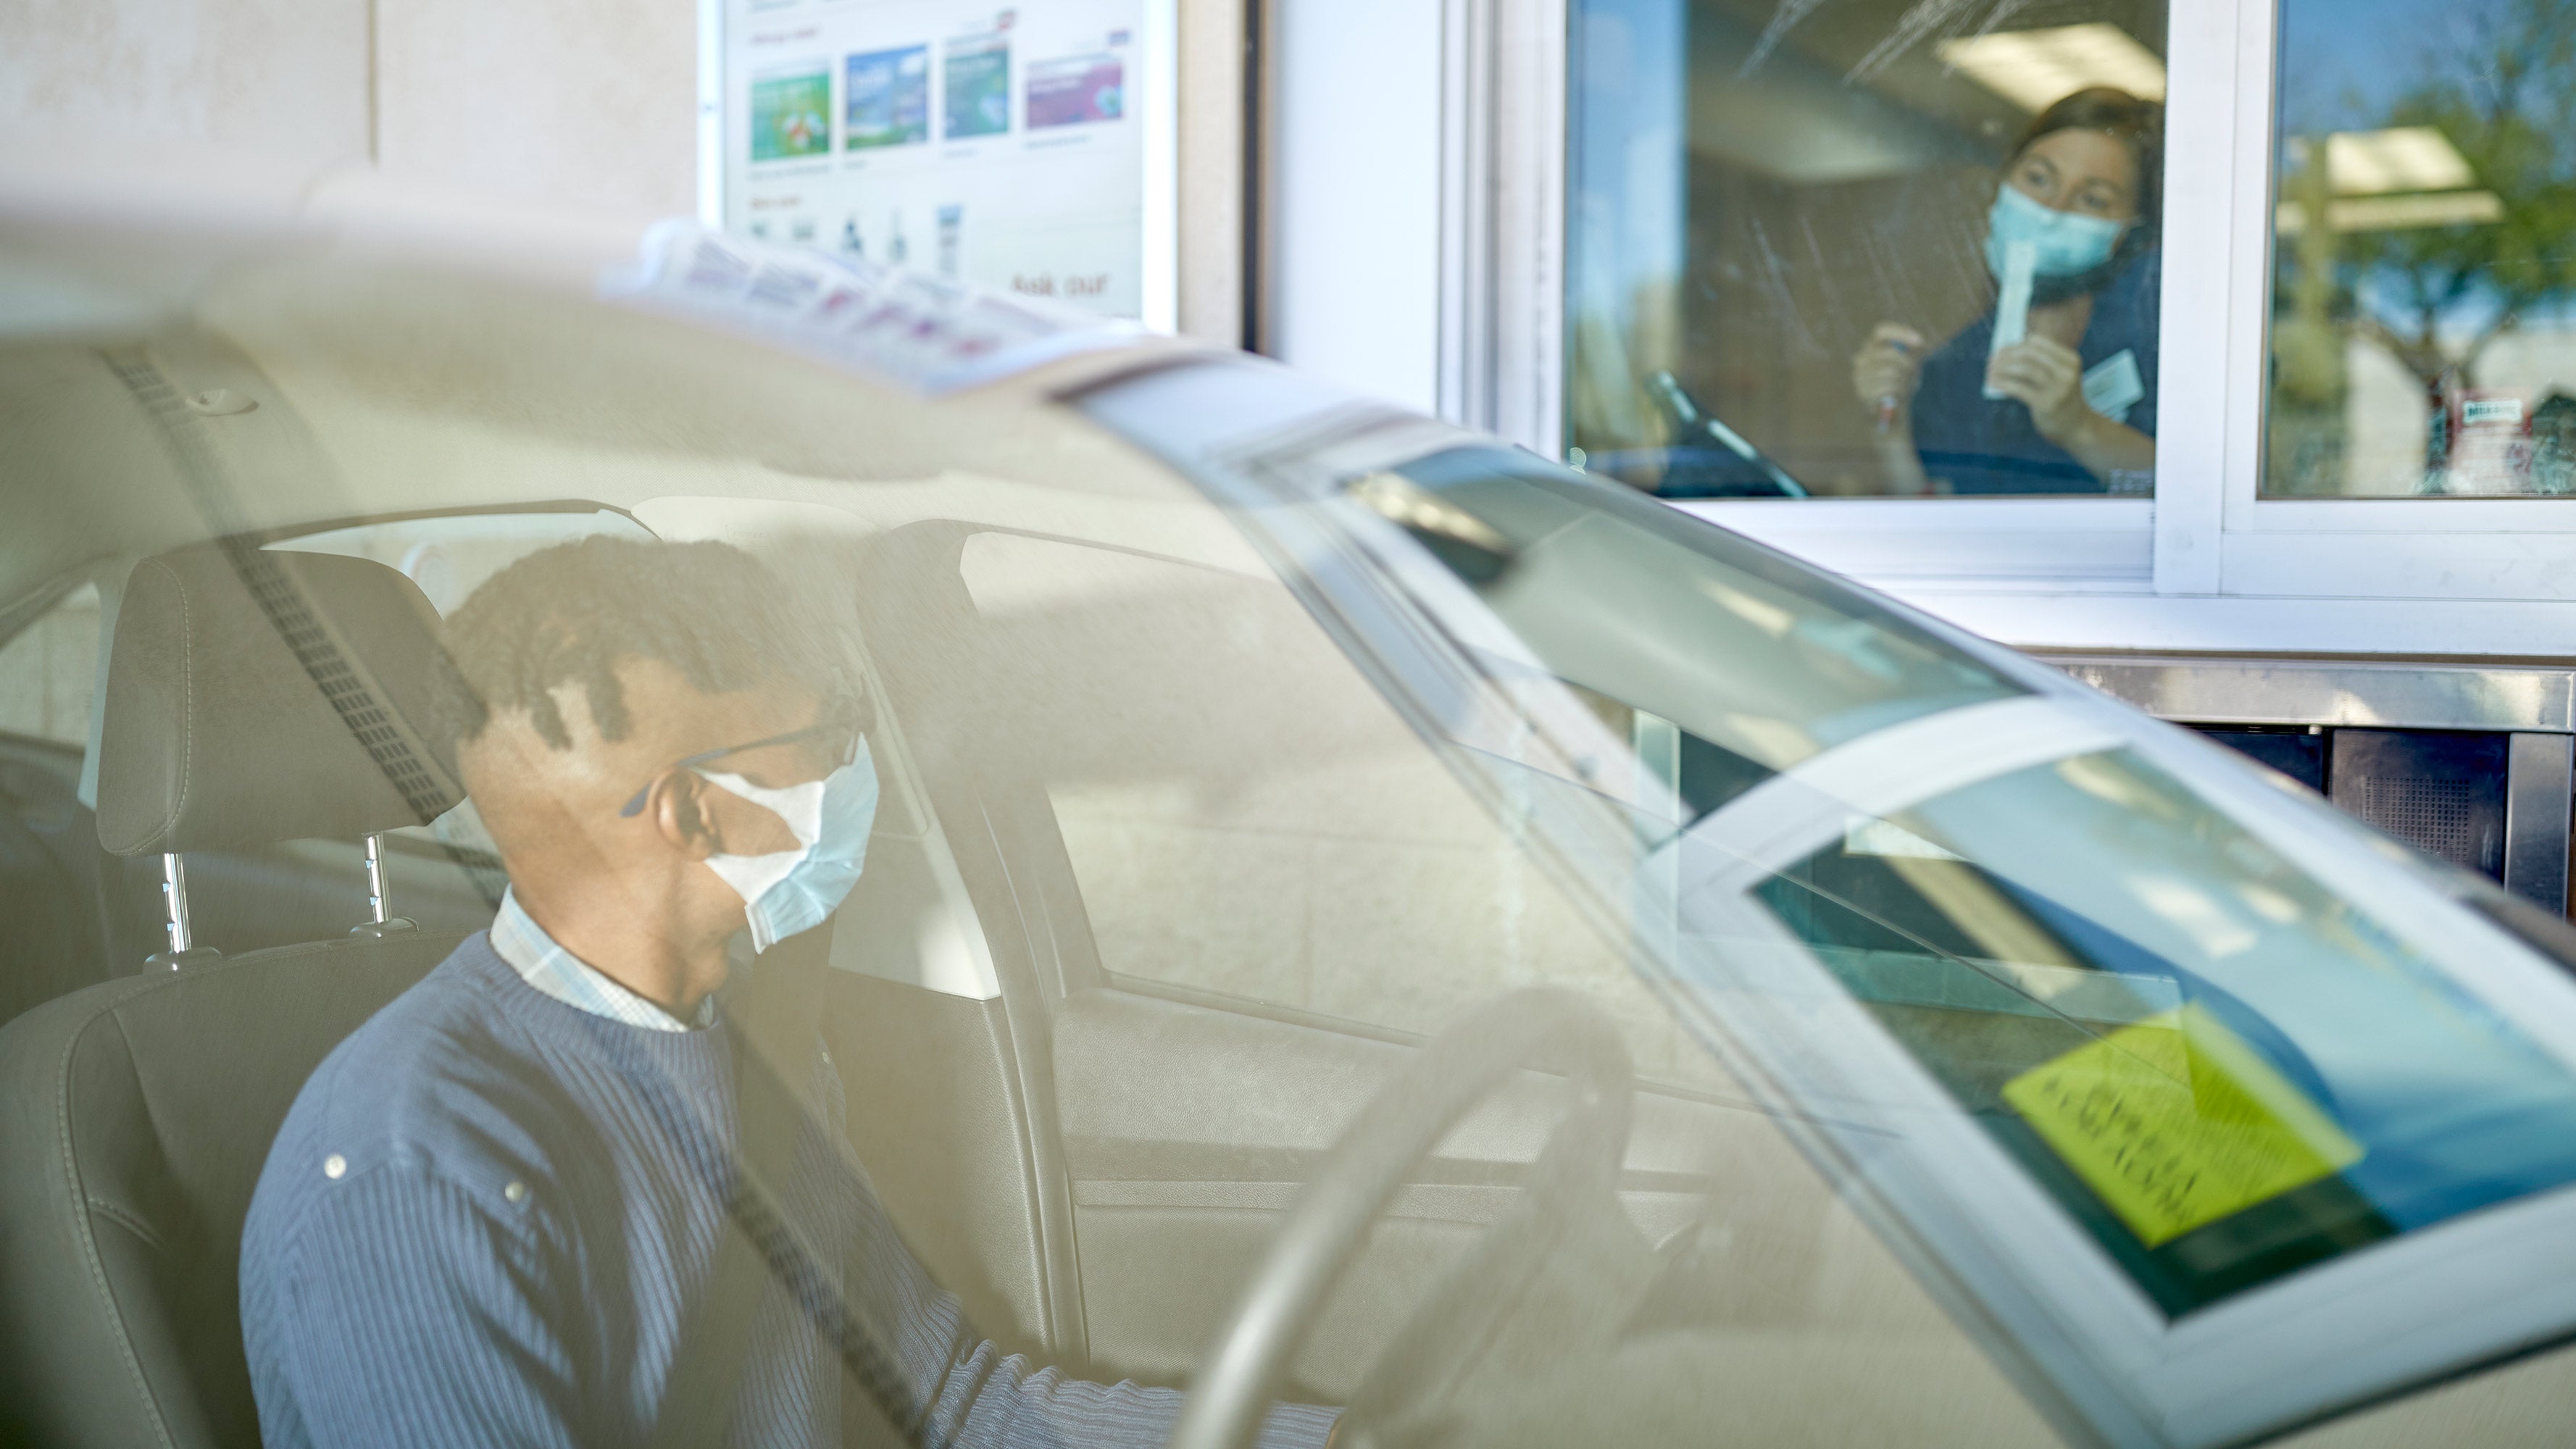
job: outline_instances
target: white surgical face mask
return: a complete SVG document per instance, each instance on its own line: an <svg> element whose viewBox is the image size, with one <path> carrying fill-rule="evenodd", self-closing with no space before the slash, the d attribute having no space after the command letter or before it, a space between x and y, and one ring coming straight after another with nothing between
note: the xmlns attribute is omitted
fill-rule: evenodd
<svg viewBox="0 0 2576 1449"><path fill-rule="evenodd" d="M699 769L695 772L714 785L776 813L799 843L796 849L758 855L716 854L704 863L743 898L754 949L764 951L777 942L818 926L846 899L860 875L879 797L879 783L866 742L861 740L854 760L820 780L775 789L757 785L738 775Z"/></svg>
<svg viewBox="0 0 2576 1449"><path fill-rule="evenodd" d="M2050 208L2009 183L2001 186L1991 211L1985 250L1989 266L1999 282L2004 278L2009 244L2026 240L2034 246L2036 277L2074 276L2107 264L2130 224Z"/></svg>

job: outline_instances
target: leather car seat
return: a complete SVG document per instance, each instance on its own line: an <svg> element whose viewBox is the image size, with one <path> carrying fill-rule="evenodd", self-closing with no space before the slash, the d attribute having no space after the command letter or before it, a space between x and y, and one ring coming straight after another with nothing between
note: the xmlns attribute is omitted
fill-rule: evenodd
<svg viewBox="0 0 2576 1449"><path fill-rule="evenodd" d="M443 958L462 937L382 930L207 962L212 952L72 993L0 1027L0 1443L207 1449L260 1442L236 1307L239 1243L251 1195L273 1137L306 1077L334 1045ZM210 544L144 560L125 593L110 652L99 776L100 841L117 854L187 851L309 837L356 837L421 822L461 798L437 719L452 681L429 603L401 573L367 560Z"/></svg>

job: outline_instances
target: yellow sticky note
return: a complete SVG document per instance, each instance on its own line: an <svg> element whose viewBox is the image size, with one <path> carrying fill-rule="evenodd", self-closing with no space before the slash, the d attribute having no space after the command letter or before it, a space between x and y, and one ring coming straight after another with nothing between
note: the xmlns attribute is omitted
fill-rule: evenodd
<svg viewBox="0 0 2576 1449"><path fill-rule="evenodd" d="M2003 1089L2003 1097L2149 1247L2344 1169L2364 1153L2319 1107L2204 1008L2187 1005L2118 1030L2014 1077Z"/></svg>

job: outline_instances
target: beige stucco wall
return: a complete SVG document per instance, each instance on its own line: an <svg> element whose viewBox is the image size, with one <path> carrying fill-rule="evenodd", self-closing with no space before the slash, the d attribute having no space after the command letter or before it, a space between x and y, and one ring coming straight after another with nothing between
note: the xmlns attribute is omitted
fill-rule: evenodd
<svg viewBox="0 0 2576 1449"><path fill-rule="evenodd" d="M365 158L370 148L370 20L367 0L0 0L0 133L13 147L63 145L93 151L209 144L261 151L306 163Z"/></svg>
<svg viewBox="0 0 2576 1449"><path fill-rule="evenodd" d="M389 172L549 198L564 204L677 214L695 209L696 8L691 0L377 0L379 161Z"/></svg>
<svg viewBox="0 0 2576 1449"><path fill-rule="evenodd" d="M88 152L209 145L259 152L302 163L374 162L394 174L585 205L664 214L694 206L695 6L692 0L0 0L0 125L17 145L64 143Z"/></svg>
<svg viewBox="0 0 2576 1449"><path fill-rule="evenodd" d="M87 152L215 146L261 152L304 164L372 161L390 174L571 204L659 215L694 210L696 194L695 0L0 0L0 145L74 145ZM1242 151L1241 10L1239 0L1182 0L1181 257L1183 330L1232 343L1240 328Z"/></svg>

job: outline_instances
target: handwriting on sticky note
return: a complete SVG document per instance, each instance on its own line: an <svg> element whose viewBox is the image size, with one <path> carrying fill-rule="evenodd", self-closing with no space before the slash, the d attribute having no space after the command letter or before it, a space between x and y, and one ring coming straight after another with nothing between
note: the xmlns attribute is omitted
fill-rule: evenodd
<svg viewBox="0 0 2576 1449"><path fill-rule="evenodd" d="M2003 1097L2149 1248L2344 1169L2364 1153L2317 1105L2204 1008L2187 1005L2115 1031L2013 1078L2003 1089Z"/></svg>

